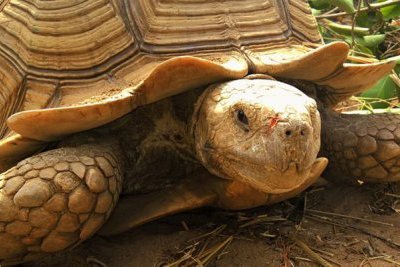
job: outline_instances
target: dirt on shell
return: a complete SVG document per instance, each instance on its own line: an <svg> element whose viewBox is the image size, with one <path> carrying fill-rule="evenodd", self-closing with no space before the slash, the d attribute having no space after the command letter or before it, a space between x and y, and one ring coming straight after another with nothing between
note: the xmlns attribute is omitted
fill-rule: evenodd
<svg viewBox="0 0 400 267"><path fill-rule="evenodd" d="M400 186L394 184L386 185L371 185L355 187L328 184L323 186L313 187L298 197L272 206L239 212L232 212L213 209L202 209L161 219L120 235L107 238L96 236L70 251L46 258L36 263L24 264L24 266L108 266L112 267L123 266L250 266L319 266L324 263L333 266L400 266Z"/></svg>

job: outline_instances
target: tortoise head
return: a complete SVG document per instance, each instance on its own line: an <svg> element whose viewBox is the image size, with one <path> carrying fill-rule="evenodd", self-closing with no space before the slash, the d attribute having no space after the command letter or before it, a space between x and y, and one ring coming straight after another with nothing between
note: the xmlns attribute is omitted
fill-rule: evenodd
<svg viewBox="0 0 400 267"><path fill-rule="evenodd" d="M195 141L195 148L198 158L210 172L220 177L239 181L263 192L277 194L292 191L305 183L317 156L320 146L320 118L315 101L299 90L287 84L273 80L257 79L243 79L210 86L198 100L192 120L192 128Z"/></svg>

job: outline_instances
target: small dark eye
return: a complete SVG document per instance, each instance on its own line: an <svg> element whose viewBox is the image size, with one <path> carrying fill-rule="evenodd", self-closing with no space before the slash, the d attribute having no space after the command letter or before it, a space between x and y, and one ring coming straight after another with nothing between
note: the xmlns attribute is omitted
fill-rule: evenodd
<svg viewBox="0 0 400 267"><path fill-rule="evenodd" d="M239 109L235 111L235 115L238 122L243 126L246 131L249 131L249 122L247 117L243 110Z"/></svg>
<svg viewBox="0 0 400 267"><path fill-rule="evenodd" d="M236 113L237 119L244 124L248 125L248 119L243 110L237 110Z"/></svg>

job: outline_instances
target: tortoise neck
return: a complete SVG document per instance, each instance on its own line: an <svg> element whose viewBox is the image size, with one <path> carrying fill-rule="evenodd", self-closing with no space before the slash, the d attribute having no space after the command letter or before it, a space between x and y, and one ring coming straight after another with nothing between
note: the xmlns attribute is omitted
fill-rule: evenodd
<svg viewBox="0 0 400 267"><path fill-rule="evenodd" d="M145 193L159 190L180 182L201 166L196 158L194 150L194 141L188 126L191 120L196 100L203 90L199 89L188 92L153 103L139 108L120 120L125 120L118 130L114 131L120 143L121 150L129 167L126 171L124 185L124 193Z"/></svg>

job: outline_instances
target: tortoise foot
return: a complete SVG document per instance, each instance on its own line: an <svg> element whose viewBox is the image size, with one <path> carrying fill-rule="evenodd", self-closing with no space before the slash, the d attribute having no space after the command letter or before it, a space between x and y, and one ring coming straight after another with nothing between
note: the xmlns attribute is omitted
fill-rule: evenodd
<svg viewBox="0 0 400 267"><path fill-rule="evenodd" d="M49 151L32 157L22 161L12 168L0 175L0 265L10 265L36 259L48 254L70 248L87 239L100 228L109 216L117 201L121 186L121 177L116 161L109 153L97 148L89 147L81 147L77 148L65 148Z"/></svg>
<svg viewBox="0 0 400 267"><path fill-rule="evenodd" d="M323 127L322 136L323 144L322 154L329 158L330 163L323 175L324 177L334 181L340 181L355 182L359 181L368 182L389 182L400 181L400 114L388 113L381 114L347 114L333 115L325 120Z"/></svg>

